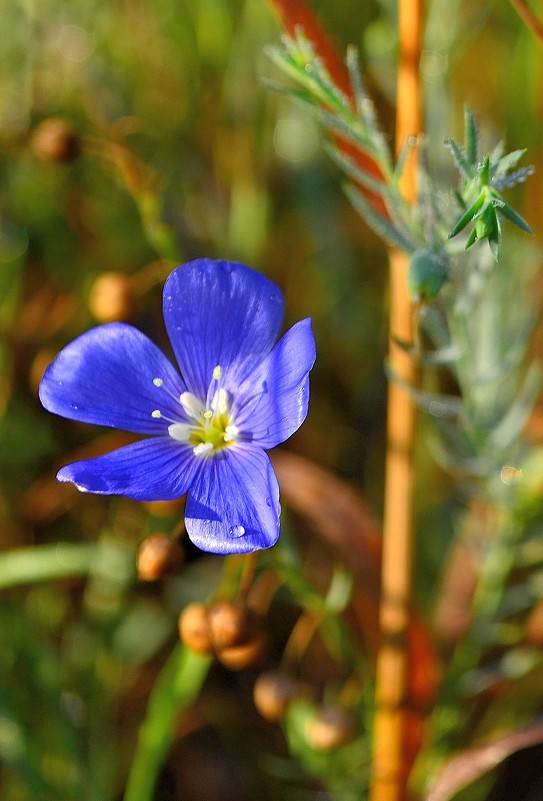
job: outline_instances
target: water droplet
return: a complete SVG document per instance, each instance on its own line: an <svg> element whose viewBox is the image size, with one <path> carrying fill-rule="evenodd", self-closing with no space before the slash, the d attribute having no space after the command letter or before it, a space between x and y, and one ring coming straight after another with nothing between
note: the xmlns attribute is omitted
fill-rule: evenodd
<svg viewBox="0 0 543 801"><path fill-rule="evenodd" d="M232 527L229 529L229 535L233 537L240 537L244 536L246 532L245 528L241 525L237 525Z"/></svg>
<svg viewBox="0 0 543 801"><path fill-rule="evenodd" d="M268 497L266 500L266 505L271 508L272 504L270 499Z"/></svg>

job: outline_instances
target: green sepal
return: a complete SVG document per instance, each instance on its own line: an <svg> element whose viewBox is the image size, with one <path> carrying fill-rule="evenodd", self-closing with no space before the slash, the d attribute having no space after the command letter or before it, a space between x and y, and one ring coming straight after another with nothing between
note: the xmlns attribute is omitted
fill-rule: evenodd
<svg viewBox="0 0 543 801"><path fill-rule="evenodd" d="M499 209L500 213L510 221L527 233L533 235L533 230L530 226L507 202L502 200L502 204L500 204Z"/></svg>
<svg viewBox="0 0 543 801"><path fill-rule="evenodd" d="M482 191L474 202L461 217L448 235L448 239L451 239L463 230L469 222L473 220L485 202L485 193Z"/></svg>

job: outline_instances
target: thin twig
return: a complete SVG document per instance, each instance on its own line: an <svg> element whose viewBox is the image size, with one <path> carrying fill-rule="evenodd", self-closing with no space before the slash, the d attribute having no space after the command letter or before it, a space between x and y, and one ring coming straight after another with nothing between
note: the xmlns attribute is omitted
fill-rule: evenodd
<svg viewBox="0 0 543 801"><path fill-rule="evenodd" d="M412 572L414 460L416 412L409 395L395 382L390 382L388 399L388 433L381 584L380 629L381 641L377 661L376 686L376 710L373 740L373 771L370 801L401 801L405 796L406 775L405 762L406 702L408 678L407 637ZM399 0L400 59L398 68L396 146L398 152L409 137L416 136L420 131L420 90L419 75L421 8L421 0ZM410 384L416 383L416 367L409 356L393 345L393 337L409 342L413 340L412 310L406 283L407 256L397 251L390 251L390 360L394 373ZM413 149L403 173L402 190L408 202L414 202L416 185L416 155Z"/></svg>
<svg viewBox="0 0 543 801"><path fill-rule="evenodd" d="M510 0L511 4L536 39L538 39L541 44L543 44L543 24L539 19L526 4L523 0Z"/></svg>

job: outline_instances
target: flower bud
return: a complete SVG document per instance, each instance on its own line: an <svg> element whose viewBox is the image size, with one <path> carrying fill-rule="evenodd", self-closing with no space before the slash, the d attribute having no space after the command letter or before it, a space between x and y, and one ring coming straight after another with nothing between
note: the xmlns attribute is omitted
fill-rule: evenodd
<svg viewBox="0 0 543 801"><path fill-rule="evenodd" d="M298 695L299 687L298 682L287 674L277 671L268 671L261 674L255 683L253 691L253 700L258 711L265 719L271 722L277 722L283 718L291 701Z"/></svg>
<svg viewBox="0 0 543 801"><path fill-rule="evenodd" d="M409 265L407 278L409 291L413 300L427 302L434 300L437 296L442 286L449 279L449 265L445 254L436 252L430 249L426 248L416 251L413 255Z"/></svg>
<svg viewBox="0 0 543 801"><path fill-rule="evenodd" d="M33 151L41 160L54 163L68 163L76 159L80 152L80 144L79 137L70 123L62 118L49 118L42 121L34 130L30 142Z"/></svg>
<svg viewBox="0 0 543 801"><path fill-rule="evenodd" d="M245 668L253 666L262 662L267 654L268 640L266 633L261 629L254 627L249 638L242 644L224 648L217 652L217 658L224 666L231 670L241 670Z"/></svg>
<svg viewBox="0 0 543 801"><path fill-rule="evenodd" d="M133 287L128 277L124 274L112 271L104 273L97 278L90 289L88 304L92 314L101 323L130 320L136 312L136 302Z"/></svg>
<svg viewBox="0 0 543 801"><path fill-rule="evenodd" d="M218 651L228 647L239 645L247 641L250 635L250 617L247 608L236 604L225 602L221 602L212 605L209 611L209 624L212 640L215 647Z"/></svg>
<svg viewBox="0 0 543 801"><path fill-rule="evenodd" d="M177 542L166 535L161 533L156 533L143 539L139 547L137 557L137 569L140 580L145 581L154 581L166 574L173 572L181 566L183 554Z"/></svg>
<svg viewBox="0 0 543 801"><path fill-rule="evenodd" d="M309 743L316 750L329 753L336 750L354 738L356 731L355 719L350 712L336 705L324 705L319 708L314 716L308 720L306 728L306 736Z"/></svg>
<svg viewBox="0 0 543 801"><path fill-rule="evenodd" d="M193 602L185 607L180 616L178 624L180 638L186 647L200 654L211 654L214 650L210 635L208 615L208 608L206 604L198 602Z"/></svg>

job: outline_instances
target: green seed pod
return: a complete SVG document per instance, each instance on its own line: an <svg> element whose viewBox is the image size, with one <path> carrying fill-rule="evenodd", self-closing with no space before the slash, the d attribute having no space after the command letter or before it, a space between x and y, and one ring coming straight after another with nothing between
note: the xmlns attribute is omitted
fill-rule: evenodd
<svg viewBox="0 0 543 801"><path fill-rule="evenodd" d="M415 252L409 265L408 272L408 285L411 296L414 301L428 302L435 299L443 285L449 279L449 265L446 255L427 248Z"/></svg>

